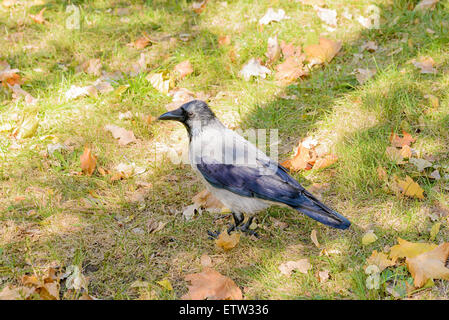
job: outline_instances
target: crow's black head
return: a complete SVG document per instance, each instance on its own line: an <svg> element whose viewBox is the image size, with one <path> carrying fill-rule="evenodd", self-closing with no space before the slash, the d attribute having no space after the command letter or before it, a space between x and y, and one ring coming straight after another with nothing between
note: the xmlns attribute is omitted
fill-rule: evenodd
<svg viewBox="0 0 449 320"><path fill-rule="evenodd" d="M194 100L184 104L177 109L163 114L157 120L173 120L178 121L184 124L189 132L193 129L196 129L197 127L211 125L219 122L214 113L204 101L198 100Z"/></svg>

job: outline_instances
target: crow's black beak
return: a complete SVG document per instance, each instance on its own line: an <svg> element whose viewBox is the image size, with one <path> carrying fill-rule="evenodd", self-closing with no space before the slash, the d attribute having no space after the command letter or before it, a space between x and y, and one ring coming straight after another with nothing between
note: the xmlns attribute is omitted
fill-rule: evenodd
<svg viewBox="0 0 449 320"><path fill-rule="evenodd" d="M173 120L182 122L185 121L185 114L183 109L179 108L178 109L165 113L160 116L159 116L158 120Z"/></svg>

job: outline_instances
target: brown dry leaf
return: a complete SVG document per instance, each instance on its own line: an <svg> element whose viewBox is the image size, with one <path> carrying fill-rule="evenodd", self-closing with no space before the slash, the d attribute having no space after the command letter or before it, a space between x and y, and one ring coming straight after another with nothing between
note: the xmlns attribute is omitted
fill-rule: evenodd
<svg viewBox="0 0 449 320"><path fill-rule="evenodd" d="M192 3L192 7L193 11L199 14L204 10L208 1L209 0L205 0L198 2L194 2Z"/></svg>
<svg viewBox="0 0 449 320"><path fill-rule="evenodd" d="M437 72L438 71L434 68L435 62L431 57L421 57L418 62L415 58L411 61L414 66L419 69L420 69L420 73L425 74L436 74Z"/></svg>
<svg viewBox="0 0 449 320"><path fill-rule="evenodd" d="M145 32L144 32L142 37L141 37L137 39L133 42L127 44L127 46L134 47L138 49L143 49L149 45L150 43L151 45L151 41L147 33Z"/></svg>
<svg viewBox="0 0 449 320"><path fill-rule="evenodd" d="M188 287L189 291L181 298L184 300L202 300L206 299L211 300L239 300L243 299L242 292L240 288L236 285L234 281L229 278L210 268L205 268L204 272L186 275L184 280L192 282Z"/></svg>
<svg viewBox="0 0 449 320"><path fill-rule="evenodd" d="M412 143L416 141L417 140L410 135L410 134L405 131L403 131L403 137L401 138L392 131L389 139L392 145L392 146L396 147L401 148L405 145L410 146L411 144Z"/></svg>
<svg viewBox="0 0 449 320"><path fill-rule="evenodd" d="M113 125L107 125L103 128L107 131L110 131L115 139L118 139L118 143L122 146L124 146L130 143L136 142L137 140L134 135L134 134L130 129L129 131L123 128Z"/></svg>
<svg viewBox="0 0 449 320"><path fill-rule="evenodd" d="M430 243L413 243L398 237L398 244L390 248L389 256L395 263L398 258L413 258L421 254L429 251L435 249L437 245Z"/></svg>
<svg viewBox="0 0 449 320"><path fill-rule="evenodd" d="M449 256L449 243L443 243L436 248L430 251L421 254L413 258L407 258L406 260L407 266L410 272L414 279L414 283L415 287L421 287L430 279L444 279L449 280L449 269L445 265L447 260Z"/></svg>
<svg viewBox="0 0 449 320"><path fill-rule="evenodd" d="M418 10L433 9L439 1L440 0L421 0L416 6L414 10Z"/></svg>
<svg viewBox="0 0 449 320"><path fill-rule="evenodd" d="M318 158L313 166L313 169L322 169L327 167L335 163L338 159L339 158L335 155L331 154L328 154L321 158Z"/></svg>
<svg viewBox="0 0 449 320"><path fill-rule="evenodd" d="M36 291L32 288L29 288L24 286L20 287L14 287L10 285L6 285L0 293L0 300L22 300L27 299Z"/></svg>
<svg viewBox="0 0 449 320"><path fill-rule="evenodd" d="M318 272L318 280L322 283L326 282L329 278L329 272L328 270L325 270Z"/></svg>
<svg viewBox="0 0 449 320"><path fill-rule="evenodd" d="M239 242L240 238L240 233L236 232L235 232L230 235L228 233L225 229L224 232L223 230L215 241L217 248L221 248L226 251L227 251L237 246Z"/></svg>
<svg viewBox="0 0 449 320"><path fill-rule="evenodd" d="M310 263L308 258L304 258L297 261L288 261L284 263L279 266L279 269L281 273L287 276L290 276L293 270L294 271L295 270L305 274L307 274L308 270L312 267Z"/></svg>
<svg viewBox="0 0 449 320"><path fill-rule="evenodd" d="M317 233L315 229L313 229L310 236L312 241L318 249L319 248L321 247L317 239Z"/></svg>
<svg viewBox="0 0 449 320"><path fill-rule="evenodd" d="M404 159L404 158L401 152L401 149L396 149L398 148L390 146L386 148L386 152L385 152L388 158L392 161L398 164L403 164L406 162L402 160Z"/></svg>
<svg viewBox="0 0 449 320"><path fill-rule="evenodd" d="M178 64L174 67L174 71L178 73L180 78L181 79L185 78L184 77L193 73L193 68L189 60L187 60Z"/></svg>
<svg viewBox="0 0 449 320"><path fill-rule="evenodd" d="M37 15L33 15L29 14L29 15L33 20L35 22L41 24L48 23L43 16L43 14L46 9L47 8L43 8Z"/></svg>
<svg viewBox="0 0 449 320"><path fill-rule="evenodd" d="M413 179L408 176L407 175L405 180L402 180L398 179L397 184L398 187L402 194L403 194L410 197L414 197L420 199L424 199L424 195L423 194L424 190L420 187L418 183L414 182Z"/></svg>
<svg viewBox="0 0 449 320"><path fill-rule="evenodd" d="M342 45L342 41L334 41L329 39L321 38L320 37L319 44L310 45L304 48L306 54L309 61L312 65L325 63L325 62L329 63L341 49Z"/></svg>
<svg viewBox="0 0 449 320"><path fill-rule="evenodd" d="M90 176L92 175L95 169L97 160L97 156L93 155L91 151L91 149L86 146L85 146L83 154L80 156L81 166L82 172Z"/></svg>
<svg viewBox="0 0 449 320"><path fill-rule="evenodd" d="M231 36L227 35L223 35L218 38L218 42L219 46L227 46L231 44Z"/></svg>
<svg viewBox="0 0 449 320"><path fill-rule="evenodd" d="M301 52L301 47L299 46L296 47L293 43L293 42L288 44L283 40L282 40L280 45L283 57L286 58L287 58L294 55L299 51L298 53L300 54Z"/></svg>
<svg viewBox="0 0 449 320"><path fill-rule="evenodd" d="M101 75L101 71L102 65L101 60L98 58L93 58L85 62L76 68L78 72L82 71L88 74L99 76Z"/></svg>
<svg viewBox="0 0 449 320"><path fill-rule="evenodd" d="M284 62L276 66L277 73L276 71L275 79L281 82L281 84L285 85L289 84L294 81L300 77L308 74L308 71L304 69L304 65L303 63L305 59L305 55L292 55L287 58Z"/></svg>
<svg viewBox="0 0 449 320"><path fill-rule="evenodd" d="M267 64L270 65L279 59L281 51L281 48L278 42L277 35L274 37L269 37L267 45L267 51L266 56L268 57L268 61Z"/></svg>
<svg viewBox="0 0 449 320"><path fill-rule="evenodd" d="M306 170L311 170L317 158L316 152L313 147L308 149L303 143L300 143L297 148L294 157L281 163L282 166L293 171Z"/></svg>
<svg viewBox="0 0 449 320"><path fill-rule="evenodd" d="M219 213L225 210L227 208L221 203L222 202L218 199L211 193L206 189L204 189L204 190L200 192L192 198L192 200L196 206L197 208L201 207L210 212L215 213L215 212Z"/></svg>
<svg viewBox="0 0 449 320"><path fill-rule="evenodd" d="M368 266L371 265L376 265L379 269L381 273L385 268L395 265L395 261L388 259L388 255L384 253L380 252L377 252L377 250L373 250L372 254L366 261Z"/></svg>

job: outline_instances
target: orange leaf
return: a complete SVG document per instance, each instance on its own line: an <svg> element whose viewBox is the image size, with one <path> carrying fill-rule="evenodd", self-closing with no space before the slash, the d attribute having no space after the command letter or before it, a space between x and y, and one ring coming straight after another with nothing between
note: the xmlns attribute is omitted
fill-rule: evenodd
<svg viewBox="0 0 449 320"><path fill-rule="evenodd" d="M296 153L294 157L282 163L283 166L293 171L308 170L312 169L317 157L316 153L314 149L310 149L306 147L301 143L297 147Z"/></svg>
<svg viewBox="0 0 449 320"><path fill-rule="evenodd" d="M86 146L85 145L84 151L80 158L81 164L81 168L84 174L91 175L92 175L95 169L96 165L97 157L91 153L91 149Z"/></svg>
<svg viewBox="0 0 449 320"><path fill-rule="evenodd" d="M407 258L406 260L407 266L410 272L414 279L414 285L419 288L423 286L429 279L444 279L449 280L449 269L445 265L447 260L449 256L449 243L444 243L432 250L421 254L413 258Z"/></svg>
<svg viewBox="0 0 449 320"><path fill-rule="evenodd" d="M35 22L40 24L47 23L47 22L43 16L43 14L46 9L47 8L43 8L37 15L31 15L31 14L29 15Z"/></svg>
<svg viewBox="0 0 449 320"><path fill-rule="evenodd" d="M175 66L174 69L177 73L179 73L181 79L190 74L193 73L193 68L189 60L185 60L187 61L184 61Z"/></svg>
<svg viewBox="0 0 449 320"><path fill-rule="evenodd" d="M339 158L335 155L329 154L321 158L317 159L313 167L313 169L322 169L327 167L331 165L337 161L338 159Z"/></svg>
<svg viewBox="0 0 449 320"><path fill-rule="evenodd" d="M342 42L338 41L335 41L323 38L319 38L319 44L310 45L304 48L304 50L307 55L308 60L313 64L321 64L326 62L330 62L334 57L340 50L342 46Z"/></svg>
<svg viewBox="0 0 449 320"><path fill-rule="evenodd" d="M184 280L192 282L188 287L189 292L182 297L183 300L202 300L206 299L211 300L241 300L243 297L240 288L236 285L234 281L229 278L210 268L205 268L204 272L186 275Z"/></svg>
<svg viewBox="0 0 449 320"><path fill-rule="evenodd" d="M403 138L401 138L392 131L390 136L390 140L391 144L395 147L401 148L405 145L410 146L411 143L416 141L416 139L414 138L408 133L404 131L403 132Z"/></svg>

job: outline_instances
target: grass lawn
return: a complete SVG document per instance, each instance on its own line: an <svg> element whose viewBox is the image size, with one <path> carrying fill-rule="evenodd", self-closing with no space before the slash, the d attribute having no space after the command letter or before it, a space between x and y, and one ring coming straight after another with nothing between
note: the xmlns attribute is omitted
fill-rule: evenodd
<svg viewBox="0 0 449 320"><path fill-rule="evenodd" d="M448 216L439 218L440 232L430 241L430 230L435 222L428 217L438 208L449 208L449 183L447 179L434 180L410 163L398 165L385 154L391 131L401 134L403 129L417 139L412 145L418 157L442 166L440 175L449 174L449 2L441 0L433 10L413 11L418 1L392 0L325 0L327 8L336 10L338 23L333 29L321 21L313 7L297 1L210 0L201 14L193 12L191 1L71 1L80 11L80 29L67 29L67 22L74 14L66 10L67 2L57 0L3 1L0 5L0 60L19 70L23 80L22 88L38 100L34 105L13 96L5 86L0 91L0 290L7 285L19 285L22 275L45 272L48 267L78 266L89 279L89 294L99 299L138 299L142 293L131 285L137 281L146 281L151 289L148 297L156 299L180 299L187 291L185 275L202 271L200 258L204 253L211 257L216 270L232 279L243 291L244 299L395 299L388 291L386 283L375 289L367 288L366 260L374 250L387 252L400 237L409 241L441 243L449 240ZM238 246L227 252L219 251L206 232L224 227L231 220L215 219L216 214L205 212L186 222L181 212L204 187L188 165L170 163L164 150L173 144L182 149L188 144L184 126L171 122L146 122L149 116L158 117L173 98L156 90L145 77L154 72L170 73L179 62L191 61L194 73L176 81L176 86L201 94L223 122L234 129L278 129L280 161L290 158L298 141L310 135L327 142L338 161L329 168L292 173L306 188L314 184L330 184L322 194L322 200L351 220L351 228L344 231L329 228L290 209L272 207L258 215L260 240L242 236ZM288 85L277 84L274 67L270 75L245 81L238 75L243 65L252 58L266 59L267 39L275 35L280 39L304 47L318 42L320 37L343 41L342 49L330 63L313 68L309 75ZM68 100L65 93L73 86L87 86L99 79L99 74L80 71L80 66L94 57L101 63L101 70L110 74L121 70L122 76L112 81L113 91ZM80 157L86 144L98 156L97 167L112 171L119 163L133 164L145 172L123 179L113 180L109 174L80 175ZM389 177L412 177L424 190L424 200L396 195L378 175L377 167L383 167ZM449 291L448 281L435 280L433 284L403 297L415 299L447 299ZM122 147L103 127L110 123L134 132L137 142ZM305 274L297 272L287 277L278 271L283 262L308 258L313 268ZM37 116L39 123L37 130L31 137L20 139L11 136L20 121ZM379 28L365 28L356 20L359 15L368 16L367 7L373 4L379 8ZM270 7L284 10L290 18L260 27L258 21ZM380 275L382 279L411 279L405 265L387 269ZM424 74L410 62L431 56L435 62L436 73ZM357 81L355 71L359 68L376 70L376 74L362 85ZM141 37L146 32L153 44L141 49L126 45ZM373 230L379 239L364 246L361 239L367 230ZM48 152L48 146L65 142L71 149ZM43 8L47 23L39 24L31 19ZM329 272L329 280L320 283L317 273L324 270ZM309 235L316 229L321 248L315 246ZM379 47L370 51L360 48L370 40ZM167 290L156 283L168 279L174 290ZM166 223L161 230L152 233L149 224ZM228 34L232 43L221 46L217 40ZM277 220L287 223L287 228L279 229ZM128 111L133 115L129 119L118 116ZM62 285L61 296L68 290ZM324 247L330 254L320 254Z"/></svg>

